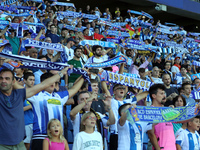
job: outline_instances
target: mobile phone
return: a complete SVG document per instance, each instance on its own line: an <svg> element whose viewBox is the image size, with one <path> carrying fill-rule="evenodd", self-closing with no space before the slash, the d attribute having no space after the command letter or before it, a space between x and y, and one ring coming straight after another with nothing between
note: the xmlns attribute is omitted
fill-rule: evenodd
<svg viewBox="0 0 200 150"><path fill-rule="evenodd" d="M98 94L97 97L98 100L105 100L106 96L105 98L105 94L101 93L102 94Z"/></svg>

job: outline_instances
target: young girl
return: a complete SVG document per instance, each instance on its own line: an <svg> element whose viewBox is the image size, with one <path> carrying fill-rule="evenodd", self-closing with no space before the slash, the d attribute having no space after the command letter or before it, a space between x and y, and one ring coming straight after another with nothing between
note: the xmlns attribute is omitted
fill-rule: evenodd
<svg viewBox="0 0 200 150"><path fill-rule="evenodd" d="M60 121L56 119L51 119L48 123L47 128L47 132L48 138L45 138L43 142L43 150L69 150L68 144L66 140L63 136L63 131Z"/></svg>
<svg viewBox="0 0 200 150"><path fill-rule="evenodd" d="M100 133L95 131L94 131L97 118L96 117L93 112L89 112L84 114L83 115L81 119L81 125L80 130L82 131L78 133L75 137L74 143L73 146L73 150L103 150L103 146L102 137Z"/></svg>

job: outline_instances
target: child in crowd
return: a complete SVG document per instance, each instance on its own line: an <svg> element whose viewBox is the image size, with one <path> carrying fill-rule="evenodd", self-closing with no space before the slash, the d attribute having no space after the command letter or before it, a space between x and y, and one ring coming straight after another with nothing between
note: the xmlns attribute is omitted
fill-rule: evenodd
<svg viewBox="0 0 200 150"><path fill-rule="evenodd" d="M69 150L68 143L64 137L63 135L63 131L62 126L59 120L57 119L51 119L48 123L47 128L47 132L48 138L45 138L43 142L43 150Z"/></svg>
<svg viewBox="0 0 200 150"><path fill-rule="evenodd" d="M80 130L82 131L78 133L75 137L74 143L73 146L73 150L103 150L103 141L102 137L100 133L96 131L94 131L97 118L96 117L94 113L90 112L83 114L82 118L81 119L81 125Z"/></svg>
<svg viewBox="0 0 200 150"><path fill-rule="evenodd" d="M143 141L144 133L148 132L147 131L152 129L152 124L147 122L137 122L133 124L130 123L127 119L127 115L126 110L130 108L132 105L129 103L128 103L121 105L119 108L119 115L121 116L117 124L118 132L118 150L143 150Z"/></svg>
<svg viewBox="0 0 200 150"><path fill-rule="evenodd" d="M200 137L197 131L199 130L200 124L200 119L199 121L200 117L198 116L196 116L196 117L190 120L187 124L187 129L186 129L181 132L180 132L179 136L176 137L176 146L177 150L199 150L200 148L200 139L199 139Z"/></svg>

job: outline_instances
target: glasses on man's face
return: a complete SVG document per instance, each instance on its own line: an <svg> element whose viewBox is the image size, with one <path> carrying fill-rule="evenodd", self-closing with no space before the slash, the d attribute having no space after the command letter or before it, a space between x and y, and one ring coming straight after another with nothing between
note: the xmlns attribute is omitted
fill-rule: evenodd
<svg viewBox="0 0 200 150"><path fill-rule="evenodd" d="M89 116L85 119L94 120L96 121L97 119L98 118L94 117Z"/></svg>

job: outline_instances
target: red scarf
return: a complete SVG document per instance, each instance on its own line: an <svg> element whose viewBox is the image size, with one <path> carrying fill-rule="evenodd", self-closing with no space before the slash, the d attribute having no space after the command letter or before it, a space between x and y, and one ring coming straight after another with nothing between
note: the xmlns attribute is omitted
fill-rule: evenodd
<svg viewBox="0 0 200 150"><path fill-rule="evenodd" d="M177 64L175 64L173 65L179 68L179 72L181 67L181 66Z"/></svg>

